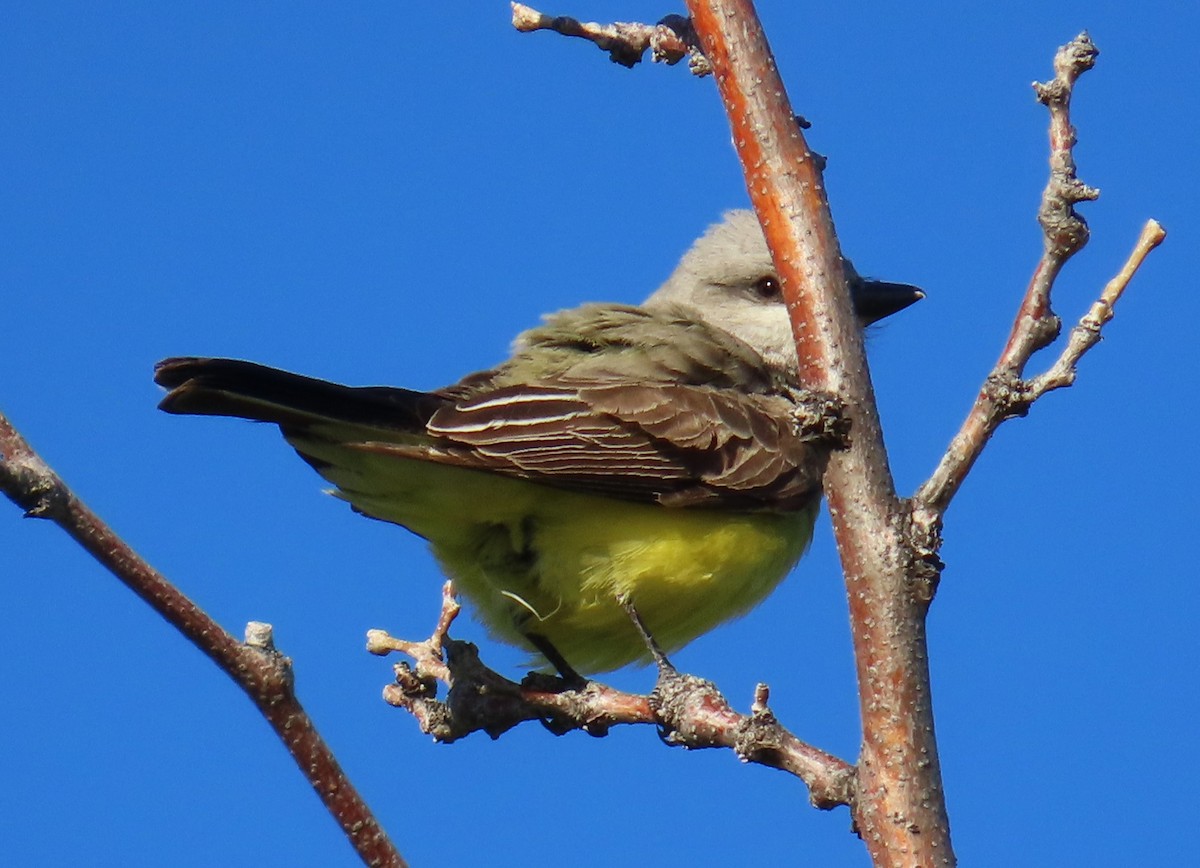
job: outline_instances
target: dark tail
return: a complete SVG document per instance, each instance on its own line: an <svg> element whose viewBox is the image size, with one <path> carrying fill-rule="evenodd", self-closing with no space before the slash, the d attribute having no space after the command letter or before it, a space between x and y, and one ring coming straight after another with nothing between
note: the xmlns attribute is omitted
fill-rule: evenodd
<svg viewBox="0 0 1200 868"><path fill-rule="evenodd" d="M171 414L229 416L275 423L288 428L306 425L315 421L330 420L376 428L407 431L422 430L430 416L446 402L441 396L392 387L350 387L307 377L245 361L230 359L181 357L163 360L155 368L155 382L169 390L158 406Z"/></svg>

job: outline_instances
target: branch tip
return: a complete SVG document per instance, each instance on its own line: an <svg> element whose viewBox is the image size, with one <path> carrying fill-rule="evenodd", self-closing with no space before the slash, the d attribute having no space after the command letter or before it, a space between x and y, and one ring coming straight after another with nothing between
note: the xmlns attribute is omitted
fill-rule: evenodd
<svg viewBox="0 0 1200 868"><path fill-rule="evenodd" d="M274 652L273 627L270 623L255 621L249 621L246 626L244 633L244 644L251 647Z"/></svg>
<svg viewBox="0 0 1200 868"><path fill-rule="evenodd" d="M689 69L696 76L708 75L711 70L698 45L690 19L679 15L668 15L655 25L621 22L606 24L584 22L565 16L549 16L523 4L512 2L512 23L515 29L522 33L547 30L566 36L585 39L608 53L612 61L629 69L640 63L647 50L651 52L652 61L674 65L687 57Z"/></svg>
<svg viewBox="0 0 1200 868"><path fill-rule="evenodd" d="M1027 382L1026 391L1030 403L1048 392L1073 385L1077 377L1077 365L1084 355L1101 340L1103 327L1115 317L1115 306L1150 252L1165 240L1166 232L1155 220L1149 220L1144 226L1129 257L1118 272L1106 285L1100 295L1071 331L1067 343L1059 357L1048 370Z"/></svg>

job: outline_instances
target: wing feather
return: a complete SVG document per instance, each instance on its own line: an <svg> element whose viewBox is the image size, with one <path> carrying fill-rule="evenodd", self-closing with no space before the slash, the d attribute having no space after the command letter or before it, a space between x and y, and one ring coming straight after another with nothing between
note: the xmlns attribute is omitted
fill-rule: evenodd
<svg viewBox="0 0 1200 868"><path fill-rule="evenodd" d="M469 376L456 384L429 394L385 387L351 388L237 361L214 359L172 359L159 365L156 381L170 389L161 406L172 412L232 415L279 423L290 443L321 472L333 478L339 450L365 451L507 475L567 489L600 493L646 503L780 511L806 508L818 497L829 446L801 435L793 419L794 404L761 357L750 347L722 330L688 318L688 311L592 305L554 315L519 340L516 354L500 367Z"/></svg>
<svg viewBox="0 0 1200 868"><path fill-rule="evenodd" d="M426 429L438 442L437 460L576 490L602 491L631 499L674 505L707 505L734 508L787 510L807 506L817 495L828 450L799 436L790 414L791 402L778 395L750 394L704 386L659 383L589 385L572 383L569 387L509 386L446 405L433 414ZM388 444L366 444L364 448L389 450Z"/></svg>

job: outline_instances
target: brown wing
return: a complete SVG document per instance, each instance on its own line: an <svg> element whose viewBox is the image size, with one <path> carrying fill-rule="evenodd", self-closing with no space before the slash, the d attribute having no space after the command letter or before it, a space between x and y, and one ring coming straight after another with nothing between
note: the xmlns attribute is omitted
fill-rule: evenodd
<svg viewBox="0 0 1200 868"><path fill-rule="evenodd" d="M486 387L465 398L384 387L350 388L236 360L190 358L165 360L156 371L156 381L171 390L159 406L172 413L236 416L277 423L300 453L318 468L335 461L324 448L320 460L308 454L304 443L336 444L339 448L423 460L522 478L552 486L665 505L761 510L794 510L807 506L817 497L828 447L797 435L790 402L783 397L694 384L586 382Z"/></svg>
<svg viewBox="0 0 1200 868"><path fill-rule="evenodd" d="M751 395L708 387L667 384L590 386L576 383L559 388L545 385L501 388L441 407L425 427L434 440L427 448L383 442L363 443L358 449L416 457L509 475L559 487L672 506L702 506L744 509L794 510L809 505L818 494L828 450L797 435L789 401L777 396Z"/></svg>

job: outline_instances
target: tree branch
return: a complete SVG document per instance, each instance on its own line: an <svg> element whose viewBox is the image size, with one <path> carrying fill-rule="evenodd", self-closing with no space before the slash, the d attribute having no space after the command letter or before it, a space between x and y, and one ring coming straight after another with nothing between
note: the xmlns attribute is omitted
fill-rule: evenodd
<svg viewBox="0 0 1200 868"><path fill-rule="evenodd" d="M1103 327L1114 317L1114 306L1150 252L1165 240L1166 232L1157 221L1151 220L1146 223L1128 259L1121 269L1109 282L1099 297L1073 328L1060 356L1051 368L1042 374L1027 381L1027 400L1030 404L1048 392L1072 385L1077 377L1076 367L1082 356L1101 341Z"/></svg>
<svg viewBox="0 0 1200 868"><path fill-rule="evenodd" d="M711 73L711 68L696 44L694 31L688 18L677 15L667 15L655 25L620 22L604 25L591 22L584 23L566 16L548 16L520 3L512 2L512 25L520 32L550 30L562 35L586 39L609 53L611 61L630 68L639 63L647 50L651 50L652 61L674 65L687 56L689 68L695 76L704 76Z"/></svg>
<svg viewBox="0 0 1200 868"><path fill-rule="evenodd" d="M1046 244L1001 357L938 469L909 505L897 497L888 467L860 335L854 325L821 173L822 161L807 149L750 0L687 0L701 48L715 72L753 204L769 244L789 306L804 386L837 396L853 426L850 447L832 456L824 487L846 576L864 735L851 798L856 822L876 865L954 864L935 740L925 634L925 615L940 573L939 549L942 514L990 436L1004 419L1025 413L1033 399L1073 381L1077 362L1096 342L1126 284L1149 251L1164 239L1161 227L1151 221L1126 265L1075 328L1059 360L1041 377L1022 380L1030 356L1056 339L1061 325L1050 307L1050 290L1065 261L1086 243L1088 228L1073 206L1099 194L1078 180L1072 150L1076 139L1068 111L1075 80L1093 65L1098 53L1085 32L1056 54L1054 80L1034 87L1050 111L1051 175L1038 213Z"/></svg>
<svg viewBox="0 0 1200 868"><path fill-rule="evenodd" d="M46 464L4 416L0 414L0 489L30 517L47 519L55 523L108 570L190 640L238 684L264 715L366 865L399 868L406 864L346 776L295 695L292 662L273 647L270 625L252 622L247 627L245 644L237 641L157 571L153 569L80 500Z"/></svg>
<svg viewBox="0 0 1200 868"><path fill-rule="evenodd" d="M907 542L905 511L895 492L886 457L861 336L853 316L821 172L799 128L754 9L749 0L687 0L704 51L714 69L752 201L764 229L789 304L804 385L834 395L845 405L852 426L850 448L833 454L825 479L825 491L845 574L859 686L863 741L857 768L854 820L876 865L953 863L934 729L924 623L932 580L927 565L915 559Z"/></svg>
<svg viewBox="0 0 1200 868"><path fill-rule="evenodd" d="M419 643L397 639L378 629L368 632L368 651L381 655L401 651L415 662L396 664L396 682L384 688L384 701L411 712L424 732L447 744L480 730L495 738L522 722L538 720L557 736L577 729L602 738L613 725L656 724L665 743L690 749L731 748L741 760L783 770L805 781L813 805L825 809L851 803L854 768L842 760L800 740L781 725L767 706L768 687L759 684L749 716L735 712L713 683L660 666L656 689L649 695L627 693L595 681L569 682L559 677L533 672L518 685L481 663L476 646L450 638L449 629L459 610L451 583L445 583L439 622L430 638ZM438 681L448 688L445 701L437 699Z"/></svg>
<svg viewBox="0 0 1200 868"><path fill-rule="evenodd" d="M1049 108L1050 175L1037 216L1043 230L1044 250L1017 314L1005 346L992 372L988 375L966 419L931 476L914 496L913 521L920 548L932 557L939 545L943 515L988 441L1005 420L1026 415L1034 401L1049 391L1072 384L1078 360L1099 341L1103 325L1113 317L1113 306L1148 253L1165 238L1165 231L1153 220L1145 226L1131 258L1073 330L1061 357L1044 375L1024 380L1024 370L1033 354L1051 344L1059 336L1061 324L1051 307L1051 289L1064 264L1088 242L1088 224L1075 210L1076 203L1097 199L1099 191L1080 182L1073 154L1077 134L1070 122L1070 103L1076 79L1092 67L1099 52L1085 31L1057 51L1054 62L1055 79L1033 85L1038 99Z"/></svg>
<svg viewBox="0 0 1200 868"><path fill-rule="evenodd" d="M751 197L779 273L795 331L802 383L812 390L835 395L852 423L850 447L833 455L824 483L846 576L865 736L855 777L854 819L877 865L909 860L922 864L953 863L933 729L924 623L938 562L917 558L907 540L907 511L896 495L886 458L860 332L852 314L838 245L824 192L820 160L807 147L751 3L746 0L688 0L701 49L713 67Z"/></svg>

